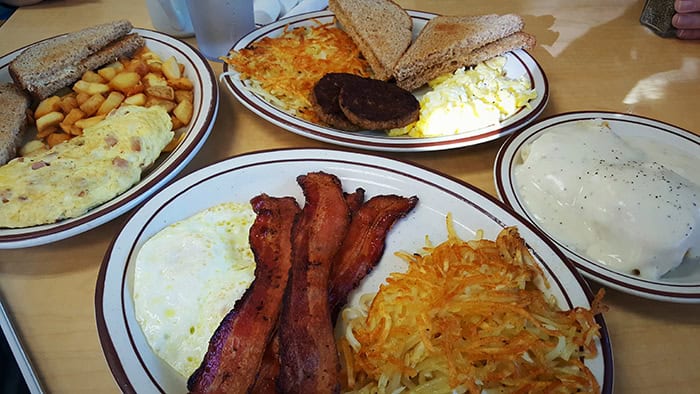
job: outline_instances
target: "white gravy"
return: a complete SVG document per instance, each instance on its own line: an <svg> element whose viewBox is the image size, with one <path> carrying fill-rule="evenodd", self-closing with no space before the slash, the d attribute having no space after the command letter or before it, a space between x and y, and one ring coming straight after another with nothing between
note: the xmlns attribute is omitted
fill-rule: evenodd
<svg viewBox="0 0 700 394"><path fill-rule="evenodd" d="M523 163L515 167L515 178L519 192L527 209L541 227L555 238L588 258L622 272L651 279L657 279L680 264L686 256L700 256L700 159L694 158L672 146L642 138L622 138L616 134L601 119L564 124L554 127L520 151Z"/></svg>

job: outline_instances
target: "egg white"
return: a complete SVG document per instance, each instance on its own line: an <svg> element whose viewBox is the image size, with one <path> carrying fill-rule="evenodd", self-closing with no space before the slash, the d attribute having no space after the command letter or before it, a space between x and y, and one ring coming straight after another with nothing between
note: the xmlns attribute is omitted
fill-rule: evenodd
<svg viewBox="0 0 700 394"><path fill-rule="evenodd" d="M248 239L249 230L256 217L250 204L229 202L214 206L165 228L148 240L138 252L135 267L133 296L136 318L149 344L155 353L186 378L198 367L207 349L210 338L222 319L232 308L254 279L255 260Z"/></svg>

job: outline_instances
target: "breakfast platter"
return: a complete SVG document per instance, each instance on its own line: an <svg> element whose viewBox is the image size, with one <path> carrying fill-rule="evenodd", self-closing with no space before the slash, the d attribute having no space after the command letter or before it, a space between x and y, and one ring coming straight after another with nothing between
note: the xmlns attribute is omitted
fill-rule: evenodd
<svg viewBox="0 0 700 394"><path fill-rule="evenodd" d="M308 121L285 111L249 89L233 67L224 62L224 71L221 77L225 85L234 97L247 108L264 119L288 131L313 139L341 146L379 151L409 152L453 149L482 143L503 137L525 126L537 118L545 108L549 97L549 88L546 76L537 61L526 51L518 49L505 54L506 59L505 70L508 78L514 79L524 77L536 93L536 97L524 107L498 124L447 136L423 137L390 136L380 131L346 131ZM290 29L303 26L315 26L334 22L335 17L332 12L325 10L295 16L274 22L256 30L243 37L231 49L236 51L247 47L267 37L277 37ZM429 20L437 15L431 13L407 10L413 22L413 35L417 35ZM413 94L420 96L423 92L418 90Z"/></svg>
<svg viewBox="0 0 700 394"><path fill-rule="evenodd" d="M586 277L623 292L655 300L682 303L700 303L700 260L697 249L697 195L693 195L691 186L688 204L683 203L683 192L689 182L698 184L697 159L700 155L700 137L684 129L656 120L634 115L609 112L572 112L558 115L542 120L511 136L500 149L495 162L494 175L499 198L547 234ZM532 154L532 143L556 129L587 121L594 121L610 129L630 146L646 148L645 153L649 159L638 158L621 167L621 183L632 185L637 192L629 196L622 195L616 185L596 183L596 189L606 191L603 196L614 201L595 200L595 210L577 214L576 223L585 223L595 229L596 236L609 237L628 232L632 234L629 242L624 237L616 243L631 242L627 248L616 255L624 264L623 254L642 251L634 260L653 259L659 252L660 262L651 267L656 270L658 266L668 265L674 255L679 261L679 266L670 265L655 275L644 275L644 267L629 270L611 260L607 261L590 257L597 250L574 246L576 239L563 239L569 228L547 228L540 214L535 214L535 205L522 194L530 178L517 178L522 171L524 158ZM689 223L677 239L653 249L657 239L664 239L673 232L662 225L667 216L672 225ZM585 193L586 184L575 169L551 169L550 175L558 179L565 179L555 174L561 171L579 177L575 187L580 196L591 196ZM603 163L604 155L593 151L593 144L589 141L575 144L582 155L591 157ZM667 204L659 205L653 203L653 209L634 210L635 201L642 201L647 194L650 199L668 199ZM655 174L646 171L660 168L658 162L663 165L659 186L646 186L644 182ZM674 176L668 168L688 179L671 188L671 197L664 197L664 192L672 187ZM617 137L603 148L617 156L621 156ZM567 149L567 141L556 137L560 149ZM661 207L673 207L674 211L684 212L679 219L676 212L667 212ZM571 227L575 224L562 217L561 224ZM603 239L595 242L598 249L608 241ZM569 200L561 197L559 204L567 206ZM577 203L583 210L587 205L579 198ZM605 229L623 222L622 228ZM573 163L577 159L570 155L568 159ZM561 184L562 190L566 190L566 184ZM672 246L678 250L666 250ZM609 178L615 174L607 172Z"/></svg>
<svg viewBox="0 0 700 394"><path fill-rule="evenodd" d="M147 342L135 315L134 286L136 260L140 250L148 240L168 226L213 206L228 202L243 203L262 193L272 196L291 196L301 202L305 199L295 181L300 174L321 171L337 176L346 190L364 189L368 195L384 194L415 195L419 200L418 205L392 229L387 239L386 252L376 267L350 296L349 304L357 304L360 294L377 290L389 273L406 269L406 263L392 253L403 250L408 251L418 250L426 243L426 236L438 242L447 236L446 219L451 213L455 232L465 239L471 239L483 230L484 237L492 239L507 226L516 226L550 285L544 292L554 298L561 309L591 308L592 295L586 283L564 256L542 232L486 193L462 182L412 164L369 154L363 154L327 149L287 149L248 153L215 163L177 180L154 194L133 212L106 252L99 274L95 294L95 311L100 342L111 371L121 390L125 392L186 392L186 379L155 354ZM585 361L604 393L612 392L613 362L609 336L602 315L596 315L595 319L600 328L600 338L595 341L596 356Z"/></svg>
<svg viewBox="0 0 700 394"><path fill-rule="evenodd" d="M127 212L175 177L194 156L205 142L211 130L218 111L219 99L218 85L210 65L196 50L189 45L166 34L144 29L132 29L144 39L147 47L154 53L165 59L172 56L183 66L184 74L191 80L193 87L193 108L191 120L184 130L183 136L176 147L168 152L163 152L149 168L145 170L139 181L122 194L93 208L81 215L53 223L17 228L0 228L0 248L15 248L35 246L53 242L77 235L109 221ZM12 82L8 68L11 61L26 49L45 40L3 55L0 59L0 82Z"/></svg>

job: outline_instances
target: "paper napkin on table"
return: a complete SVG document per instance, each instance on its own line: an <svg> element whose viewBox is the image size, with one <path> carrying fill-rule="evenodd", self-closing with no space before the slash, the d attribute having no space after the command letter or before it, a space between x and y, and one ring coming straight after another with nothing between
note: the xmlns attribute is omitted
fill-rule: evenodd
<svg viewBox="0 0 700 394"><path fill-rule="evenodd" d="M256 25L264 25L286 17L297 15L303 13L316 11L324 9L328 6L328 0L254 0L255 18Z"/></svg>

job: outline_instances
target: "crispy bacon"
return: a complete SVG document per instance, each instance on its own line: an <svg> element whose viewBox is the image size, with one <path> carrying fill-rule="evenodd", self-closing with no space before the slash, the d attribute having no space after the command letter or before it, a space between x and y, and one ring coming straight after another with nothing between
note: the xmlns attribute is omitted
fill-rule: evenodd
<svg viewBox="0 0 700 394"><path fill-rule="evenodd" d="M365 190L361 188L357 188L354 192L350 193L345 193L345 199L352 214L359 210L359 209L365 201Z"/></svg>
<svg viewBox="0 0 700 394"><path fill-rule="evenodd" d="M200 366L188 379L188 389L194 393L247 393L253 384L261 364L262 357L278 319L281 303L287 283L291 261L291 232L300 210L295 199L291 197L275 198L262 194L252 199L251 203L257 215L256 219L249 232L249 240L256 259L255 279L244 295L225 317L213 335L207 352Z"/></svg>
<svg viewBox="0 0 700 394"><path fill-rule="evenodd" d="M329 302L333 322L347 300L347 296L376 265L384 252L386 236L396 221L410 212L416 205L419 199L415 196L408 198L395 195L380 195L373 197L361 206L354 214L347 234L340 249L334 259L329 284Z"/></svg>
<svg viewBox="0 0 700 394"><path fill-rule="evenodd" d="M279 392L277 388L277 378L279 374L280 367L279 358L279 336L277 331L272 337L265 350L260 368L255 383L250 392L252 394L275 394Z"/></svg>
<svg viewBox="0 0 700 394"><path fill-rule="evenodd" d="M292 267L279 322L280 350L280 373L278 382L281 392L300 393L333 393L339 391L339 361L335 343L328 301L328 281L332 260L343 240L350 222L350 213L338 177L321 172L298 176L297 181L303 190L306 201L299 220L294 227L292 243L293 247Z"/></svg>

